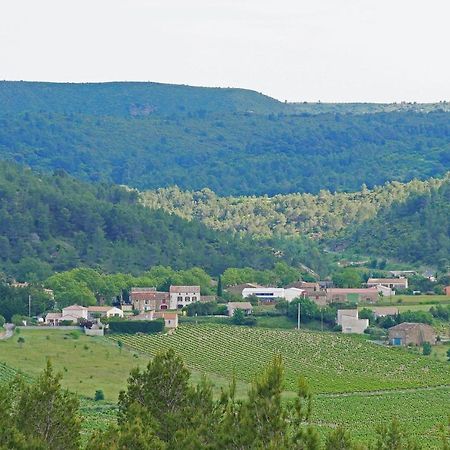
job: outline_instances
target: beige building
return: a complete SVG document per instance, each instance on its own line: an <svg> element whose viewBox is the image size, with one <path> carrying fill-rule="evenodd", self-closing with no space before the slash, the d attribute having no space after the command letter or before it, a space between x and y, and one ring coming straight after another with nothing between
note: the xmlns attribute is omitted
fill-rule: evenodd
<svg viewBox="0 0 450 450"><path fill-rule="evenodd" d="M233 316L235 311L235 310L239 309L243 311L245 315L251 315L253 311L253 307L250 302L230 302L227 304L227 308L228 316Z"/></svg>
<svg viewBox="0 0 450 450"><path fill-rule="evenodd" d="M88 308L75 304L70 306L63 308L61 313L48 313L45 319L45 323L49 325L58 325L62 322L72 322L72 324L77 324L80 319L88 320Z"/></svg>
<svg viewBox="0 0 450 450"><path fill-rule="evenodd" d="M326 290L328 303L348 303L346 302L355 303L375 303L379 300L379 295L378 291L376 287L370 288L331 288Z"/></svg>
<svg viewBox="0 0 450 450"><path fill-rule="evenodd" d="M183 308L184 307L195 302L201 301L200 286L170 286L169 293L170 300L169 301L170 309L174 310Z"/></svg>
<svg viewBox="0 0 450 450"><path fill-rule="evenodd" d="M90 306L86 309L88 309L88 318L91 320L103 317L107 317L108 318L113 317L117 317L122 318L124 314L122 310L116 307L108 306Z"/></svg>
<svg viewBox="0 0 450 450"><path fill-rule="evenodd" d="M167 328L178 328L178 316L177 312L173 311L148 311L137 315L130 316L127 320L155 320L160 318L164 319L166 329Z"/></svg>
<svg viewBox="0 0 450 450"><path fill-rule="evenodd" d="M342 333L350 333L363 334L369 325L369 319L359 319L358 313L358 309L351 309L347 310L337 310L337 322L342 328Z"/></svg>
<svg viewBox="0 0 450 450"><path fill-rule="evenodd" d="M415 323L409 323L405 322L388 329L389 343L395 346L418 345L422 345L426 342L432 344L436 343L437 336L433 328L429 324Z"/></svg>
<svg viewBox="0 0 450 450"><path fill-rule="evenodd" d="M379 285L392 289L398 289L402 290L408 288L408 278L369 278L367 282L367 287L375 287Z"/></svg>

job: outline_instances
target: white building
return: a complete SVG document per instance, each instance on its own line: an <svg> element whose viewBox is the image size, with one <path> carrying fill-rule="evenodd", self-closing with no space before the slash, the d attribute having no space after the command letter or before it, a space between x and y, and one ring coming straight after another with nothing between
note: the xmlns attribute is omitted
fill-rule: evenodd
<svg viewBox="0 0 450 450"><path fill-rule="evenodd" d="M122 310L116 307L110 306L90 306L86 309L88 309L88 315L89 319L94 319L102 317L108 317L106 318L115 317L123 318L124 314Z"/></svg>
<svg viewBox="0 0 450 450"><path fill-rule="evenodd" d="M350 333L363 334L365 330L369 327L369 319L359 319L357 309L349 309L345 310L337 310L337 322L342 328L342 333Z"/></svg>
<svg viewBox="0 0 450 450"><path fill-rule="evenodd" d="M297 288L285 288L263 287L258 287L256 288L247 288L243 289L242 293L242 297L245 298L252 296L256 296L260 300L264 302L270 302L276 299L283 299L290 302L296 298L304 296L306 292L305 290Z"/></svg>
<svg viewBox="0 0 450 450"><path fill-rule="evenodd" d="M169 293L169 307L171 310L180 309L188 305L201 300L200 291L200 286L170 286Z"/></svg>

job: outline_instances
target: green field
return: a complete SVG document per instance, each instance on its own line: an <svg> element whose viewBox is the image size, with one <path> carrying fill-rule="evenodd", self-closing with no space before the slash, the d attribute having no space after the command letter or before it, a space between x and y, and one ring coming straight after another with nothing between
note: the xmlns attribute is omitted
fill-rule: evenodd
<svg viewBox="0 0 450 450"><path fill-rule="evenodd" d="M314 421L319 424L325 429L333 428L337 425L342 425L351 429L354 436L361 440L371 439L375 437L375 431L377 426L390 419L396 417L406 431L414 435L417 440L427 448L437 448L439 444L439 432L438 428L440 424L445 425L450 414L450 387L445 388L434 388L427 390L396 391L395 393L352 395L335 397L331 396L316 396L313 405L313 413Z"/></svg>
<svg viewBox="0 0 450 450"><path fill-rule="evenodd" d="M450 304L450 296L440 295L397 295L390 298L385 298L384 301L379 303L379 305L390 305L395 306L409 304L420 304L424 305L429 304L429 305L433 304L444 303Z"/></svg>
<svg viewBox="0 0 450 450"><path fill-rule="evenodd" d="M199 372L230 377L235 373L238 379L248 382L267 364L275 353L282 353L286 372L286 390L295 391L298 376L305 376L308 380L313 392L348 392L381 390L423 386L450 385L450 366L437 360L408 352L398 348L388 348L368 342L364 337L329 333L321 333L305 331L275 330L259 328L235 327L210 324L208 325L183 325L173 335L112 335L111 340L119 339L132 350L144 354L152 355L161 350L172 346L183 358L189 367Z"/></svg>
<svg viewBox="0 0 450 450"><path fill-rule="evenodd" d="M437 425L445 422L450 412L450 364L444 361L444 352L449 346L436 346L432 351L439 354L439 361L434 355L427 357L401 349L387 348L373 344L358 336L346 336L341 334L240 327L209 324L184 324L172 335L115 335L94 338L78 335L75 339L70 332L58 329L21 329L20 335L26 340L23 348L19 347L16 334L11 340L0 342L0 382L12 380L18 370L33 377L39 374L50 356L55 368L63 373L63 386L81 395L81 411L84 417L83 434L85 440L92 430L105 428L115 417L115 403L119 391L125 387L130 369L138 365L142 367L156 351L173 346L193 372L192 382L197 382L203 372L216 386L215 392L228 383L234 371L238 380L238 398L245 395L250 380L270 360L273 353L280 352L284 359L287 379L284 399L293 399L296 378L304 374L315 392L313 414L314 423L324 432L340 424L347 426L355 437L365 441L374 437L376 425L397 416L406 429L431 448L437 448ZM90 401L96 389L104 389L106 402ZM121 351L116 342L119 338L125 345Z"/></svg>

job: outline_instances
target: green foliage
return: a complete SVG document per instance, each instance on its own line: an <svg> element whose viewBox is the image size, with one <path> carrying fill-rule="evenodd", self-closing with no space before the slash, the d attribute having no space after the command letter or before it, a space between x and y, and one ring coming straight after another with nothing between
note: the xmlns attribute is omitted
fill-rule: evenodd
<svg viewBox="0 0 450 450"><path fill-rule="evenodd" d="M22 347L25 342L25 341L24 337L20 336L19 337L17 340L17 344L18 343L20 348L22 348Z"/></svg>
<svg viewBox="0 0 450 450"><path fill-rule="evenodd" d="M152 321L140 320L133 321L127 320L109 320L109 328L111 332L118 333L125 333L129 334L142 333L158 333L163 331L165 326L164 319L157 319Z"/></svg>
<svg viewBox="0 0 450 450"><path fill-rule="evenodd" d="M285 107L275 100L246 91L206 90L184 87L163 87L159 85L136 85L118 84L79 86L10 85L1 83L0 98L6 97L0 123L0 152L4 158L49 171L61 168L78 177L95 181L102 180L147 189L176 185L184 189L198 190L209 187L221 195L274 195L279 193L357 190L365 183L370 187L392 180L407 181L414 177L423 178L444 173L449 168L448 151L449 113L436 111L432 113L398 112L371 114L339 114L331 113L290 115L297 107ZM385 160L395 160L395 164L384 164ZM151 96L156 88L158 94Z"/></svg>
<svg viewBox="0 0 450 450"><path fill-rule="evenodd" d="M347 193L322 190L316 195L296 193L288 194L277 194L272 197L258 196L222 197L207 188L197 191L183 191L178 187L169 187L140 193L144 204L153 209L161 209L189 220L198 219L211 228L219 230L228 230L244 234L249 234L259 237L266 237L274 235L292 236L305 235L314 239L334 236L348 227L363 222L376 216L377 212L397 201L402 202L412 194L429 192L443 183L442 179L430 179L426 181L414 180L405 184L394 181L370 190L364 187L359 191ZM386 260L377 261L376 259L371 261L371 268L385 269Z"/></svg>
<svg viewBox="0 0 450 450"><path fill-rule="evenodd" d="M81 421L78 410L79 402L76 396L61 388L61 378L59 374L55 375L49 362L45 370L33 383L25 383L22 379L17 379L7 386L0 386L0 404L2 412L0 416L0 441L3 448L31 449L40 450L48 449L63 450L77 450L80 446L80 429Z"/></svg>
<svg viewBox="0 0 450 450"><path fill-rule="evenodd" d="M381 255L404 261L418 262L436 265L440 261L447 259L450 252L450 224L448 211L450 210L450 180L448 177L440 187L432 187L431 191L412 195L405 202L396 202L389 208L381 210L374 219L370 220L348 233L342 240L353 249L366 253Z"/></svg>
<svg viewBox="0 0 450 450"><path fill-rule="evenodd" d="M227 308L226 310L226 305L221 305L214 302L205 302L207 303L200 302L196 302L190 304L185 307L186 312L188 316L200 316L215 315L219 315L226 314Z"/></svg>
<svg viewBox="0 0 450 450"><path fill-rule="evenodd" d="M94 400L97 401L101 401L105 399L105 396L103 390L100 389L95 391Z"/></svg>
<svg viewBox="0 0 450 450"><path fill-rule="evenodd" d="M0 246L4 247L0 253L0 267L20 280L31 279L45 279L49 274L49 269L61 271L82 265L101 268L105 272L117 271L139 273L148 268L159 264L170 265L176 269L183 269L200 266L212 274L219 274L229 267L251 265L256 268L270 268L276 261L272 242L259 242L258 246L249 238L242 238L214 231L194 221L189 222L161 211L150 210L139 203L137 193L117 186L89 185L76 181L59 171L52 176L38 176L27 169L21 169L11 164L0 163L0 190L2 194L0 205ZM99 294L102 286L96 286L97 280L80 270L75 281L83 281ZM81 286L77 283L67 290L68 295L74 296ZM87 292L81 295L87 304L93 300Z"/></svg>
<svg viewBox="0 0 450 450"><path fill-rule="evenodd" d="M243 310L238 308L236 308L233 313L232 319L232 323L236 325L243 325L245 320L245 314Z"/></svg>
<svg viewBox="0 0 450 450"><path fill-rule="evenodd" d="M332 277L333 282L337 287L342 288L357 288L361 287L362 279L361 273L358 270L350 268L346 268L341 270L334 273Z"/></svg>
<svg viewBox="0 0 450 450"><path fill-rule="evenodd" d="M424 342L423 347L423 349L422 354L426 356L431 355L432 351L432 347L430 343L428 342Z"/></svg>
<svg viewBox="0 0 450 450"><path fill-rule="evenodd" d="M0 315L0 328L2 328L5 323L5 321L6 321L4 316L2 315Z"/></svg>
<svg viewBox="0 0 450 450"><path fill-rule="evenodd" d="M41 286L36 285L20 288L15 288L8 285L6 283L0 282L0 311L7 321L10 322L21 325L21 317L25 317L28 313L29 300L29 296L31 296L31 315L33 316L41 314L45 311L53 308L54 303L47 293L44 292ZM16 316L14 322L12 316Z"/></svg>

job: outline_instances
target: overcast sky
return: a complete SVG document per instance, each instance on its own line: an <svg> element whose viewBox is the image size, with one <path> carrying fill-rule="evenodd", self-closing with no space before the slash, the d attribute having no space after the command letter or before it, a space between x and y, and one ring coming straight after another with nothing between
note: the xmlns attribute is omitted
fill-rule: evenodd
<svg viewBox="0 0 450 450"><path fill-rule="evenodd" d="M16 80L79 81L139 80L196 85L251 88L282 100L295 101L429 101L450 100L450 0L126 0L0 0L0 79Z"/></svg>

